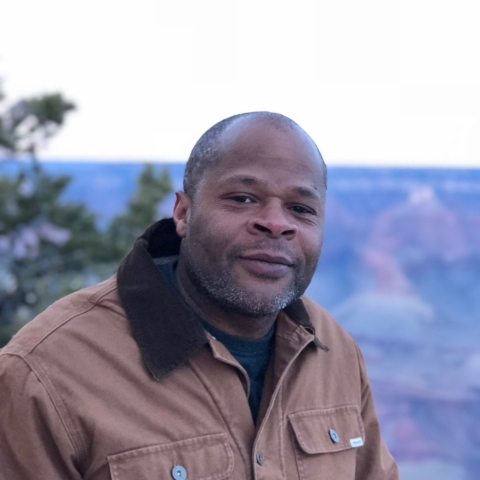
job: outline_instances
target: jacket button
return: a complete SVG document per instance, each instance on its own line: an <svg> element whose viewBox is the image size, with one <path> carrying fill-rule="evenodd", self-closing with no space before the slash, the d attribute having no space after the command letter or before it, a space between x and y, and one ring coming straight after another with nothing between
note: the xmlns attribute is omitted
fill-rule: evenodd
<svg viewBox="0 0 480 480"><path fill-rule="evenodd" d="M258 465L261 466L263 465L264 458L262 454L261 453L257 453L256 456L256 460Z"/></svg>
<svg viewBox="0 0 480 480"><path fill-rule="evenodd" d="M171 472L172 478L176 480L185 480L187 477L187 473L184 467L182 466L176 465L178 466L174 466Z"/></svg>
<svg viewBox="0 0 480 480"><path fill-rule="evenodd" d="M334 443L338 443L340 439L337 433L334 429L330 429L329 431L329 435L331 439Z"/></svg>

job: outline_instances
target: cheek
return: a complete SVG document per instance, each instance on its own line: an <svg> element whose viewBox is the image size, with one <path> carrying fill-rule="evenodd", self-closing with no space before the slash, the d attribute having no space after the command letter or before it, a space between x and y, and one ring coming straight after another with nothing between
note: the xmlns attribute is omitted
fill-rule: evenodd
<svg viewBox="0 0 480 480"><path fill-rule="evenodd" d="M188 239L198 253L202 252L209 257L217 261L228 242L225 236L226 231L228 231L223 223L218 222L213 216L208 216L202 215L191 219L188 230ZM222 228L218 226L222 224Z"/></svg>
<svg viewBox="0 0 480 480"><path fill-rule="evenodd" d="M318 261L320 256L322 245L322 235L308 236L304 238L302 244L302 248L305 258L308 269L316 267Z"/></svg>

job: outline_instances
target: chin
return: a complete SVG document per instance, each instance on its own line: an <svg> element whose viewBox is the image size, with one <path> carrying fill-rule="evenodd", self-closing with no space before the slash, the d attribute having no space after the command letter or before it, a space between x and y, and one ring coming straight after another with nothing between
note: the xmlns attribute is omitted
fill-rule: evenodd
<svg viewBox="0 0 480 480"><path fill-rule="evenodd" d="M263 317L276 314L295 300L299 298L298 291L292 287L287 289L266 290L260 291L257 289L247 288L249 289L237 288L234 295L225 295L224 291L220 296L218 290L216 300L224 307L226 311L233 311L244 316L255 317Z"/></svg>

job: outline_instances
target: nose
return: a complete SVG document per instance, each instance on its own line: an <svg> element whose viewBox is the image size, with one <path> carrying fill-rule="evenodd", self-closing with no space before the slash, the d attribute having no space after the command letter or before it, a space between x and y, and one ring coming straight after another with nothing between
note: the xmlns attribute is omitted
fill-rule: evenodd
<svg viewBox="0 0 480 480"><path fill-rule="evenodd" d="M259 211L257 213L248 223L248 229L250 233L257 235L261 233L271 238L284 238L289 240L294 238L297 233L298 227L293 223L292 223L286 215L282 205L277 202L271 202Z"/></svg>

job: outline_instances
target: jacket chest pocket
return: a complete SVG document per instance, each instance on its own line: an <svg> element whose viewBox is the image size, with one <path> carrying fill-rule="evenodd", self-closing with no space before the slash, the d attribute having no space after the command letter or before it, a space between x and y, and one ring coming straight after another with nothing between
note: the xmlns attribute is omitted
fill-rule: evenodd
<svg viewBox="0 0 480 480"><path fill-rule="evenodd" d="M233 453L228 443L226 435L222 433L202 436L166 444L154 445L107 456L112 480L222 480L231 479L233 470Z"/></svg>
<svg viewBox="0 0 480 480"><path fill-rule="evenodd" d="M360 416L359 409L356 405L349 405L332 408L311 410L299 412L288 415L295 445L294 447L299 476L303 480L323 479L350 480L355 479L355 468L357 448L361 448L365 440L363 423Z"/></svg>

